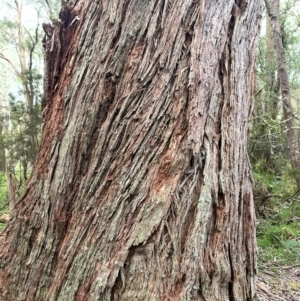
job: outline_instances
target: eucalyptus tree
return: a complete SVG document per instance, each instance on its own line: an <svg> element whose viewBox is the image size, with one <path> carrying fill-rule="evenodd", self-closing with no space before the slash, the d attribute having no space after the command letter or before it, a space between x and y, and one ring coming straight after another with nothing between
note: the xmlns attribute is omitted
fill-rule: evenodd
<svg viewBox="0 0 300 301"><path fill-rule="evenodd" d="M293 107L292 106L291 93L289 75L288 68L285 56L285 52L283 42L283 36L281 31L280 22L280 0L265 0L265 4L267 9L268 16L270 20L272 30L273 42L276 55L278 72L278 76L280 81L280 87L283 105L284 114L287 132L287 138L289 150L289 154L292 168L296 171L295 176L298 188L300 188L300 176L298 172L300 167L299 156L299 152L298 133L295 120Z"/></svg>
<svg viewBox="0 0 300 301"><path fill-rule="evenodd" d="M44 42L46 61L44 115L44 122L41 146L32 175L11 219L0 238L0 295L6 300L50 300L54 301L77 300L183 300L230 300L249 301L255 299L256 255L255 226L251 174L247 153L248 122L253 104L255 52L262 10L262 1L203 1L181 0L176 1L110 0L102 1L70 0L63 3L60 20L45 26L46 34Z"/></svg>
<svg viewBox="0 0 300 301"><path fill-rule="evenodd" d="M252 117L252 127L249 148L251 161L254 167L254 173L256 181L256 196L259 201L258 206L262 201L267 200L271 206L277 204L280 199L284 198L294 190L296 189L299 171L296 167L297 163L299 124L300 101L299 92L300 83L299 78L300 73L299 48L300 43L299 26L300 6L298 1L292 0L281 1L280 12L278 2L275 10L271 10L273 27L271 24L271 18L266 16L265 20L266 24L265 29L260 39L258 56L256 66L256 89L254 113ZM285 113L288 107L285 104L286 100L282 96L283 83L288 81L290 98L290 109L288 110L291 118L287 118ZM281 47L281 53L287 76L285 80L282 81L277 58L278 47ZM274 40L274 26L275 18L277 24L276 34L277 38ZM294 155L294 163L291 165L291 150ZM274 1L269 1L270 8L274 6ZM295 143L291 141L291 133ZM279 40L281 46L276 44ZM280 37L278 38L278 29Z"/></svg>
<svg viewBox="0 0 300 301"><path fill-rule="evenodd" d="M7 15L1 14L0 24L1 29L0 48L0 62L4 71L1 75L1 119L3 122L1 129L2 145L5 150L1 152L5 164L9 188L17 184L19 188L27 178L30 170L34 162L39 145L39 141L41 129L41 100L43 80L42 38L44 34L42 29L41 22L50 20L48 14L45 2L40 0L33 1L17 0L12 1L3 1L3 10ZM50 3L53 7L53 11L57 8L57 1L51 1ZM14 182L17 177L19 183L11 183L10 178ZM16 174L17 169L21 174ZM15 195L13 191L10 195Z"/></svg>

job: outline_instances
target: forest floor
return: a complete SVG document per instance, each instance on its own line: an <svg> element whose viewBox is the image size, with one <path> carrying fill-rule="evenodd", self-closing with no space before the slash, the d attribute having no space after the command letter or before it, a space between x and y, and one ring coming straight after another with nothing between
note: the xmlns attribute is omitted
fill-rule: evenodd
<svg viewBox="0 0 300 301"><path fill-rule="evenodd" d="M300 266L295 266L290 265L284 266L273 262L271 263L259 263L259 272L257 284L257 290L259 301L300 301Z"/></svg>

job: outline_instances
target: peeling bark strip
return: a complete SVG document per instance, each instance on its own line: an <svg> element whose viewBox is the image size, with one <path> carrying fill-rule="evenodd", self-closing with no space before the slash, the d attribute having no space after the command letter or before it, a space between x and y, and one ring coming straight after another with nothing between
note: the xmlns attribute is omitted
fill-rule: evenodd
<svg viewBox="0 0 300 301"><path fill-rule="evenodd" d="M204 1L128 0L93 1L73 0L67 2L61 13L61 21L54 24L52 33L46 39L47 77L44 126L42 144L33 173L22 198L17 202L14 216L1 236L0 247L0 292L3 300L48 300L55 301L78 300L114 300L185 301L189 300L232 301L254 300L255 293L256 257L255 226L251 178L246 148L249 115L252 109L252 89L254 56L262 6L259 0Z"/></svg>

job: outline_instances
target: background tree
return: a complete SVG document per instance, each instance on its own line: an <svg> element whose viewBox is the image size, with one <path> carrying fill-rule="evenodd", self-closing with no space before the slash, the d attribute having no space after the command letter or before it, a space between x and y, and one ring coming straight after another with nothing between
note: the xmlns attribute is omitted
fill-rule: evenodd
<svg viewBox="0 0 300 301"><path fill-rule="evenodd" d="M280 26L282 39L284 42L284 50L286 68L290 70L287 78L290 88L290 111L293 115L292 118L287 119L285 113L286 107L283 103L280 93L280 79L277 69L277 59L275 55L274 41L267 23L267 35L261 39L259 56L257 62L257 79L256 88L257 92L256 99L257 99L254 112L250 143L250 152L252 164L255 166L261 166L259 173L266 170L265 178L274 175L274 187L280 187L275 182L282 179L282 183L285 187L280 188L282 191L297 190L293 185L293 180L288 183L283 181L284 175L290 174L294 180L297 179L298 170L292 167L286 159L291 158L290 153L291 148L287 146L293 144L293 152L297 155L297 149L298 139L294 138L296 143L288 142L287 133L294 132L293 137L297 137L299 128L298 106L299 106L298 96L299 84L299 63L297 59L299 51L299 36L297 36L297 12L299 9L295 1L284 1L282 8ZM295 123L289 131L287 121ZM259 194L264 195L273 195L271 193L260 191ZM269 22L267 17L266 21Z"/></svg>
<svg viewBox="0 0 300 301"><path fill-rule="evenodd" d="M43 109L45 116L41 146L33 172L11 220L1 235L0 248L0 294L6 300L195 300L254 300L256 267L255 221L250 170L247 151L248 122L252 107L254 57L261 15L261 1L164 1L68 1L63 5L59 21L47 26L44 44L46 57L46 98Z"/></svg>
<svg viewBox="0 0 300 301"><path fill-rule="evenodd" d="M251 134L249 146L250 156L254 171L256 207L259 219L258 236L258 244L260 248L260 263L266 265L272 265L276 263L292 265L299 261L299 215L300 211L299 202L299 192L296 181L299 171L292 168L287 137L287 127L280 87L280 81L274 44L268 17L264 18L267 24L264 29L260 40L256 71L256 100L252 122ZM280 24L281 38L287 67L294 124L293 130L299 134L299 48L300 43L299 28L300 5L299 1L290 0L281 2L280 15ZM289 299L286 295L283 299Z"/></svg>
<svg viewBox="0 0 300 301"><path fill-rule="evenodd" d="M0 172L7 174L7 184L8 188L18 185L15 192L6 189L12 203L15 198L15 193L20 190L27 178L33 164L38 149L41 126L41 114L42 72L43 68L41 47L40 46L42 37L41 20L48 20L44 1L30 1L16 0L12 2L8 1L3 3L3 9L6 13L0 20L1 29L0 52L0 62L5 72L2 73L1 84L1 114L0 118L1 122L1 147L0 156L3 163ZM51 5L55 8L59 1L50 1ZM6 203L5 198L1 198L0 206ZM1 190L1 196L6 195L2 193L5 189L2 185ZM1 184L5 185L5 181Z"/></svg>
<svg viewBox="0 0 300 301"><path fill-rule="evenodd" d="M299 159L298 131L297 131L291 97L290 84L287 63L285 57L285 53L283 43L283 36L281 32L280 23L280 0L265 0L268 16L270 20L272 31L273 42L277 60L278 74L283 105L283 109L286 125L290 159L292 168L295 172L295 177L298 189L300 188Z"/></svg>

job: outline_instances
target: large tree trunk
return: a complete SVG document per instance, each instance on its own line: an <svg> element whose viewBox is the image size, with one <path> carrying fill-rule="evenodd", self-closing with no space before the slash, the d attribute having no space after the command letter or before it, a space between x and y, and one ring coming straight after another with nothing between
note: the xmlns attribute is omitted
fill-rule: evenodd
<svg viewBox="0 0 300 301"><path fill-rule="evenodd" d="M160 0L152 1L132 0L96 1L70 0L62 9L60 22L56 22L53 28L45 27L49 36L44 42L48 64L46 82L45 121L41 146L34 170L23 196L15 205L15 213L1 237L1 278L0 293L5 300L50 300L54 301L79 300L150 300L219 300L254 300L255 292L256 258L255 224L250 169L247 154L248 121L252 105L254 55L261 13L261 1L172 1Z"/></svg>
<svg viewBox="0 0 300 301"><path fill-rule="evenodd" d="M276 55L278 72L278 76L280 80L280 87L283 105L284 114L287 132L287 138L289 150L290 158L291 165L293 169L298 189L300 186L300 180L299 169L300 165L299 158L299 152L298 135L293 111L289 81L288 68L285 57L285 53L282 40L282 35L280 25L280 0L265 0L265 4L267 9L268 16L270 20L272 31L273 42L275 50Z"/></svg>

